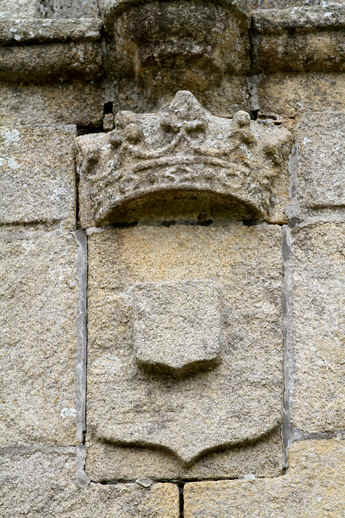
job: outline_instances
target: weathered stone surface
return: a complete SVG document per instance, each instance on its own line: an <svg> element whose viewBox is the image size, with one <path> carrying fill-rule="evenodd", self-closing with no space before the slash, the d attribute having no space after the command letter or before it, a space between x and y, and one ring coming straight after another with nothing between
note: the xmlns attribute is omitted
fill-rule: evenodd
<svg viewBox="0 0 345 518"><path fill-rule="evenodd" d="M128 447L116 448L110 444L95 442L88 448L87 463L87 472L96 480L114 480L118 478L124 480L132 480L137 478L168 479L180 478L185 479L200 479L228 477L242 477L249 473L270 477L275 476L281 473L283 462L283 455L280 429L278 429L262 441L255 442L248 445L242 444L237 447L232 447L231 451L227 450L210 453L202 457L193 465L181 465L179 459L165 451L153 448Z"/></svg>
<svg viewBox="0 0 345 518"><path fill-rule="evenodd" d="M11 44L59 42L68 41L89 41L100 40L102 23L100 19L93 19L83 18L82 20L66 19L59 20L57 19L48 19L32 18L22 19L4 18L0 20L0 44L5 45Z"/></svg>
<svg viewBox="0 0 345 518"><path fill-rule="evenodd" d="M108 486L92 484L83 489L76 487L74 482L75 474L75 458L73 449L61 449L38 451L26 451L22 449L8 449L0 451L0 513L3 518L23 517L36 518L46 517L85 518L103 518L107 517L126 518L138 517L143 518L178 518L179 514L178 493L178 487L172 484L152 484L147 487L137 484L119 484Z"/></svg>
<svg viewBox="0 0 345 518"><path fill-rule="evenodd" d="M76 413L74 368L76 358L78 294L78 280L76 262L77 246L73 234L56 232L43 233L37 232L18 233L2 231L0 235L0 281L2 296L0 300L0 361L2 365L0 418L0 446L30 444L35 442L66 445L76 443L76 432L75 419Z"/></svg>
<svg viewBox="0 0 345 518"><path fill-rule="evenodd" d="M1 62L0 79L9 82L14 81L41 82L54 79L64 80L69 79L79 79L79 78L92 80L100 78L103 74L102 61L102 53L100 44L96 42L87 42L59 43L50 43L49 45L15 46L0 46L0 58Z"/></svg>
<svg viewBox="0 0 345 518"><path fill-rule="evenodd" d="M224 226L200 227L180 225L168 228L151 226L92 233L89 238L89 348L88 371L88 440L91 445L107 455L107 459L96 459L92 451L88 460L88 472L93 480L101 464L105 470L112 461L111 473L103 472L102 480L113 476L114 470L124 468L113 461L124 452L134 458L121 478L131 478L129 474L143 471L141 452L154 459L157 448L160 458L166 457L159 470L165 476L174 470L169 457L177 456L179 473L186 473L194 462L194 472L202 476L216 476L215 469L220 465L220 471L231 477L235 468L232 464L232 447L243 444L252 459L252 470L279 471L280 453L272 444L275 429L279 429L282 391L280 309L281 260L281 229L265 225L250 227L234 224ZM198 282L215 282L221 286L225 320L223 324L224 341L221 349L219 365L212 370L178 378L172 376L146 372L137 365L132 335L133 317L132 298L128 290L134 286L149 283L159 288L164 283ZM268 461L265 467L252 442L266 444L263 454ZM210 453L217 458L198 469L198 459ZM147 477L155 476L156 461L144 465ZM229 449L220 459L214 451Z"/></svg>
<svg viewBox="0 0 345 518"><path fill-rule="evenodd" d="M135 78L127 77L123 78L111 79L107 80L107 98L113 102L114 109L114 113L125 110L130 110L137 113L144 112L154 112L171 102L177 92L166 89L158 92L147 91L143 85L136 83ZM251 107L249 96L247 77L243 75L239 76L232 76L226 75L218 85L214 85L211 89L202 90L194 88L191 89L197 96L200 103L215 115L223 117L232 117L237 112L241 110L250 111Z"/></svg>
<svg viewBox="0 0 345 518"><path fill-rule="evenodd" d="M176 218L176 209L199 214L203 211L221 210L236 215L237 219L253 219L284 220L284 210L288 197L287 162L291 145L291 135L285 128L260 124L250 120L249 113L239 111L232 120L214 117L202 107L190 92L180 91L169 105L155 114L137 115L131 112L118 112L115 121L115 130L109 133L83 136L78 139L77 169L80 176L80 204L82 225L86 227L116 221L130 222L145 217L152 217L161 211L161 217L172 208L172 219Z"/></svg>
<svg viewBox="0 0 345 518"><path fill-rule="evenodd" d="M286 31L295 32L315 32L319 29L331 29L335 28L342 29L345 25L345 11L343 3L335 3L323 6L319 5L309 6L304 6L289 8L283 10L277 9L263 10L259 10L252 14L254 25L254 30L263 34L280 34Z"/></svg>
<svg viewBox="0 0 345 518"><path fill-rule="evenodd" d="M104 8L104 17L108 48L107 59L107 68L110 74L130 76L135 75L137 81L146 85L146 89L157 90L161 92L167 90L175 92L180 89L206 90L212 85L219 83L225 73L245 74L249 67L249 36L248 31L249 19L235 6L236 2L215 2L187 0L161 2L154 0L147 2L121 2L115 1L107 2Z"/></svg>
<svg viewBox="0 0 345 518"><path fill-rule="evenodd" d="M253 26L254 34L253 41L254 67L260 70L273 71L283 70L292 71L344 71L344 50L345 38L344 34L345 20L345 7L339 4L320 7L295 7L283 10L278 9L260 10L253 13Z"/></svg>
<svg viewBox="0 0 345 518"><path fill-rule="evenodd" d="M28 85L0 83L0 124L8 125L11 120L16 124L31 122L47 124L52 123L75 124L85 127L102 127L104 95L102 86L96 83L86 83L78 81L47 85Z"/></svg>
<svg viewBox="0 0 345 518"><path fill-rule="evenodd" d="M334 112L312 112L303 115L297 127L297 197L303 212L311 213L309 209L321 209L345 207L344 177L345 173L345 159L343 145L345 134L345 114Z"/></svg>
<svg viewBox="0 0 345 518"><path fill-rule="evenodd" d="M258 84L258 95L260 110L265 114L279 114L284 116L293 118L298 116L303 112L310 110L321 111L327 107L327 111L345 111L345 75L333 73L320 73L289 74L285 73L276 73L269 75L264 75L260 76Z"/></svg>
<svg viewBox="0 0 345 518"><path fill-rule="evenodd" d="M40 0L0 0L0 17L10 17L14 18L19 17L34 17L40 15Z"/></svg>
<svg viewBox="0 0 345 518"><path fill-rule="evenodd" d="M41 11L43 15L49 18L74 18L95 17L99 14L98 5L98 0L43 0L41 8Z"/></svg>
<svg viewBox="0 0 345 518"><path fill-rule="evenodd" d="M345 301L345 263L344 259L345 237L345 224L334 224L309 225L294 232L292 244L292 276L293 309L295 380L292 389L292 400L291 413L293 425L298 429L309 433L314 432L345 429L345 400L343 387L345 374L344 351L345 321L344 307Z"/></svg>
<svg viewBox="0 0 345 518"><path fill-rule="evenodd" d="M328 440L330 441L306 441L295 443L291 446L289 454L289 468L286 475L271 479L206 482L186 484L184 488L185 518L223 518L227 517L236 518L250 517L271 518L292 518L298 516L302 518L342 518L345 513L344 487L345 483L345 441Z"/></svg>
<svg viewBox="0 0 345 518"><path fill-rule="evenodd" d="M132 337L137 362L141 367L177 374L184 374L202 369L215 367L220 358L220 353L222 336L222 305L221 290L214 282L188 281L187 282L153 283L140 284L134 285L130 291L133 307L133 328Z"/></svg>
<svg viewBox="0 0 345 518"><path fill-rule="evenodd" d="M76 132L75 126L18 126L20 125L6 127L0 125L0 190L2 194L0 209L0 224L45 222L50 223L62 222L65 227L71 228L75 227L75 182L73 145Z"/></svg>
<svg viewBox="0 0 345 518"><path fill-rule="evenodd" d="M246 5L249 10L254 9L283 9L295 7L299 7L324 6L331 5L331 6L335 4L334 0L246 0ZM341 3L341 0L336 3Z"/></svg>

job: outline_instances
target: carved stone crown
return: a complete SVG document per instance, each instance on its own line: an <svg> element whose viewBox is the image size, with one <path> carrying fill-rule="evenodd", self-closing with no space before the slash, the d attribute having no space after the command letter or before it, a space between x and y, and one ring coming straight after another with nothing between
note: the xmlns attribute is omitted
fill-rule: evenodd
<svg viewBox="0 0 345 518"><path fill-rule="evenodd" d="M89 214L82 215L85 220L98 224L115 220L117 211L122 210L128 203L139 202L157 193L163 196L172 192L207 193L213 199L221 199L223 205L242 205L251 216L262 220L268 217L277 202L276 184L281 189L281 176L285 174L287 158L291 142L290 134L285 128L265 125L250 120L249 114L243 111L237 112L232 120L213 116L201 106L190 92L179 91L169 106L156 113L139 115L131 112L119 112L116 117L115 130L107 134L78 137L78 161L83 205L88 207Z"/></svg>

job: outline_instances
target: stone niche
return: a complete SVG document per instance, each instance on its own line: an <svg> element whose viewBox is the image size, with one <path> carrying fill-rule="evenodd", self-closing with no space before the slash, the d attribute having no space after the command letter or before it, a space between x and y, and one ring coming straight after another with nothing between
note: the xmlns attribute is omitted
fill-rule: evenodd
<svg viewBox="0 0 345 518"><path fill-rule="evenodd" d="M80 178L81 220L89 235L88 329L87 474L95 481L143 478L159 479L233 477L252 473L259 476L272 476L281 473L283 462L281 435L283 381L282 372L281 287L282 279L281 226L270 223L284 221L288 196L287 161L291 145L291 134L283 127L252 121L246 112L240 111L231 119L216 117L203 108L190 92L180 90L169 104L156 113L117 113L115 129L109 133L82 136L77 139L77 166Z"/></svg>

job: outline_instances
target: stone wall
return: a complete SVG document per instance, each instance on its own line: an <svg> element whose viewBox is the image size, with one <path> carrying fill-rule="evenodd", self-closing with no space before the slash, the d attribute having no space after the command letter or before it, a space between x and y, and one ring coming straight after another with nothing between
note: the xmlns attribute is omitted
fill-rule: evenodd
<svg viewBox="0 0 345 518"><path fill-rule="evenodd" d="M345 4L315 1L151 0L0 0L0 423L0 517L118 518L323 517L345 517L345 251L344 141L345 137Z"/></svg>

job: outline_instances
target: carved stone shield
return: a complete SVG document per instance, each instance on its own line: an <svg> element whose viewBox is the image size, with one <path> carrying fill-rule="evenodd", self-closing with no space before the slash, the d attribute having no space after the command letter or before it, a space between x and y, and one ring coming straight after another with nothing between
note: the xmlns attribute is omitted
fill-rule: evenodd
<svg viewBox="0 0 345 518"><path fill-rule="evenodd" d="M283 219L284 204L287 198L287 158L291 143L290 133L284 128L252 122L246 112L238 112L232 120L215 117L203 109L190 92L178 92L169 106L154 114L119 113L115 130L107 134L79 137L78 165L81 179L82 219L85 225L103 226L126 221L125 228L98 229L89 236L89 345L88 428L91 458L99 458L101 466L91 460L93 476L109 478L118 465L116 476L130 477L131 468L125 460L126 452L132 455L136 473L157 474L157 467L139 467L142 452L159 452L167 461L160 464L162 475L193 472L201 476L213 476L213 468L198 473L199 460L219 452L231 452L240 445L252 451L255 466L255 444L267 440L268 448L273 447L270 439L281 423L282 373L282 341L280 321L281 255L281 228L263 222ZM180 209L192 207L193 221L158 225L178 203ZM210 215L220 212L228 218L219 218L208 228L200 218L203 206ZM225 456L222 461L222 474L232 476ZM241 219L249 219L261 224L244 226ZM132 229L126 224L132 221L141 223ZM155 223L144 224L149 213Z"/></svg>

